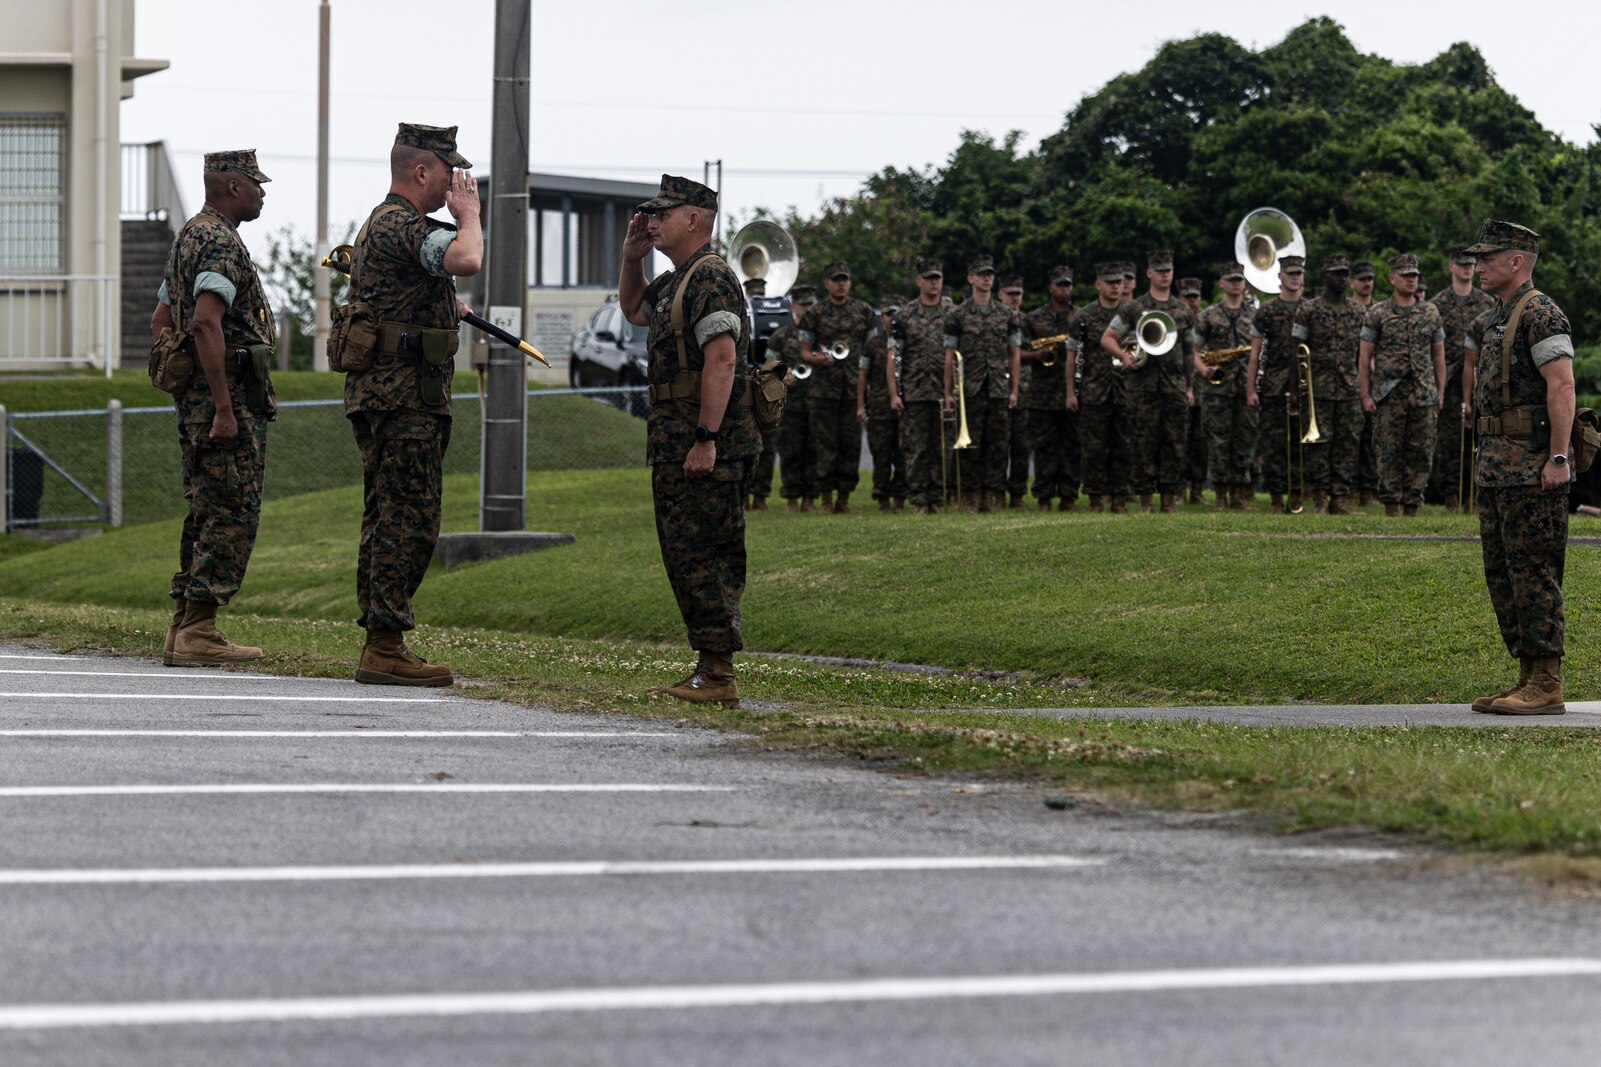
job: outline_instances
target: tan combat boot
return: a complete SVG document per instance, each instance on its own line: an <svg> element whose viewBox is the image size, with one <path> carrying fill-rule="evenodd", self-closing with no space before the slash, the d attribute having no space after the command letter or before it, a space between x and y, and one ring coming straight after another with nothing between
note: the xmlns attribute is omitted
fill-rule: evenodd
<svg viewBox="0 0 1601 1067"><path fill-rule="evenodd" d="M832 514L835 508L834 501L834 495L831 490L822 494L819 510L825 514Z"/></svg>
<svg viewBox="0 0 1601 1067"><path fill-rule="evenodd" d="M1270 513L1275 514L1281 514L1285 513L1284 497L1282 493L1273 491L1270 495Z"/></svg>
<svg viewBox="0 0 1601 1067"><path fill-rule="evenodd" d="M1528 681L1533 669L1534 659L1527 657L1519 657L1519 674L1515 684L1495 694L1477 697L1472 702L1471 707L1474 712L1483 713L1491 713L1492 705L1495 701L1513 694L1523 687Z"/></svg>
<svg viewBox="0 0 1601 1067"><path fill-rule="evenodd" d="M1359 506L1369 506L1375 503L1377 499L1376 495L1372 490L1364 489L1359 492Z"/></svg>
<svg viewBox="0 0 1601 1067"><path fill-rule="evenodd" d="M1314 491L1312 498L1314 514L1329 514L1329 498L1327 492L1320 490Z"/></svg>
<svg viewBox="0 0 1601 1067"><path fill-rule="evenodd" d="M1229 501L1228 506L1229 510L1244 511L1248 509L1248 500L1250 496L1249 487L1237 485L1228 488Z"/></svg>
<svg viewBox="0 0 1601 1067"><path fill-rule="evenodd" d="M401 631L383 630L369 630L355 677L359 683L427 687L449 686L454 682L450 667L442 664L431 664L406 649Z"/></svg>
<svg viewBox="0 0 1601 1067"><path fill-rule="evenodd" d="M1024 507L1024 498L1022 494L1012 494L1009 499L1007 506L1010 510Z"/></svg>
<svg viewBox="0 0 1601 1067"><path fill-rule="evenodd" d="M788 512L798 512L800 506L798 498L788 498L786 507Z"/></svg>
<svg viewBox="0 0 1601 1067"><path fill-rule="evenodd" d="M905 499L897 496L893 501L892 511L895 513L903 512L905 507Z"/></svg>
<svg viewBox="0 0 1601 1067"><path fill-rule="evenodd" d="M1444 499L1444 506L1448 514L1458 512L1460 509L1458 493L1447 493Z"/></svg>
<svg viewBox="0 0 1601 1067"><path fill-rule="evenodd" d="M1112 495L1109 506L1109 512L1113 514L1126 514L1129 497L1125 495Z"/></svg>
<svg viewBox="0 0 1601 1067"><path fill-rule="evenodd" d="M1139 511L1144 514L1149 514L1153 512L1153 496L1149 493L1143 493L1139 495Z"/></svg>
<svg viewBox="0 0 1601 1067"><path fill-rule="evenodd" d="M1075 500L1067 499L1058 500L1057 510L1063 512L1076 512L1078 508Z"/></svg>
<svg viewBox="0 0 1601 1067"><path fill-rule="evenodd" d="M756 511L768 511L767 499L763 496L755 496L752 501L751 510Z"/></svg>
<svg viewBox="0 0 1601 1067"><path fill-rule="evenodd" d="M1099 495L1089 494L1089 505L1088 510L1092 513L1102 513L1104 509L1103 504L1103 497Z"/></svg>
<svg viewBox="0 0 1601 1067"><path fill-rule="evenodd" d="M1037 500L1037 510L1047 512L1052 509L1051 499L1047 498Z"/></svg>
<svg viewBox="0 0 1601 1067"><path fill-rule="evenodd" d="M850 514L850 509L848 505L849 492L840 492L834 502L832 509L832 514Z"/></svg>
<svg viewBox="0 0 1601 1067"><path fill-rule="evenodd" d="M1190 482L1188 493L1188 504L1195 505L1201 505L1205 504L1204 491L1204 486L1202 482Z"/></svg>
<svg viewBox="0 0 1601 1067"><path fill-rule="evenodd" d="M810 512L815 510L816 504L814 497L807 497L802 500L799 510L802 512Z"/></svg>
<svg viewBox="0 0 1601 1067"><path fill-rule="evenodd" d="M1400 513L1400 505L1397 503L1384 503L1384 513L1387 518L1399 517Z"/></svg>
<svg viewBox="0 0 1601 1067"><path fill-rule="evenodd" d="M1531 672L1522 686L1506 696L1495 699L1490 706L1490 713L1508 715L1546 715L1563 714L1566 710L1560 682L1560 657L1533 659Z"/></svg>
<svg viewBox="0 0 1601 1067"><path fill-rule="evenodd" d="M1160 513L1171 513L1175 512L1179 502L1180 494L1167 492L1162 492L1160 498Z"/></svg>
<svg viewBox="0 0 1601 1067"><path fill-rule="evenodd" d="M994 505L992 501L998 500L998 493L993 499L991 493L986 490L981 490L977 493L976 500L976 512L986 514L991 513L994 509Z"/></svg>
<svg viewBox="0 0 1601 1067"><path fill-rule="evenodd" d="M881 512L887 512L891 511L891 501L888 497L878 499L878 510Z"/></svg>
<svg viewBox="0 0 1601 1067"><path fill-rule="evenodd" d="M258 647L236 645L214 627L218 607L216 603L190 601L184 621L175 633L170 666L199 667L219 666L262 658L263 650Z"/></svg>
<svg viewBox="0 0 1601 1067"><path fill-rule="evenodd" d="M653 688L649 692L651 696L666 696L691 703L716 703L726 708L737 709L740 704L736 676L733 666L731 653L702 652L701 665L685 680L674 685Z"/></svg>
<svg viewBox="0 0 1601 1067"><path fill-rule="evenodd" d="M1403 507L1403 517L1416 517L1419 513L1419 505L1415 504L1405 504Z"/></svg>
<svg viewBox="0 0 1601 1067"><path fill-rule="evenodd" d="M166 632L162 662L166 666L174 666L173 657L175 640L177 632L182 626L187 615L189 600L180 598L175 603L171 624Z"/></svg>
<svg viewBox="0 0 1601 1067"><path fill-rule="evenodd" d="M1355 513L1350 496L1335 496L1330 499L1328 514L1347 516Z"/></svg>

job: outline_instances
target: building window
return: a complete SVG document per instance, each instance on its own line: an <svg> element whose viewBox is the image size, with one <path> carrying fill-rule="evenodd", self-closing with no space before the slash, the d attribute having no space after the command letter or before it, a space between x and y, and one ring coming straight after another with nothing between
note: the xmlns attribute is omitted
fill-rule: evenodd
<svg viewBox="0 0 1601 1067"><path fill-rule="evenodd" d="M49 273L62 271L64 236L65 167L64 150L66 123L64 115L33 115L0 112L0 273Z"/></svg>

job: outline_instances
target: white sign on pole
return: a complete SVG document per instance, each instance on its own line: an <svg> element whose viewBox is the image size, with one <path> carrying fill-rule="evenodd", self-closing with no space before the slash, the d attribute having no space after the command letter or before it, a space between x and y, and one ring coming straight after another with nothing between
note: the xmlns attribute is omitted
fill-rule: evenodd
<svg viewBox="0 0 1601 1067"><path fill-rule="evenodd" d="M522 308L515 306L491 306L487 318L492 324L517 336L523 336L522 329Z"/></svg>

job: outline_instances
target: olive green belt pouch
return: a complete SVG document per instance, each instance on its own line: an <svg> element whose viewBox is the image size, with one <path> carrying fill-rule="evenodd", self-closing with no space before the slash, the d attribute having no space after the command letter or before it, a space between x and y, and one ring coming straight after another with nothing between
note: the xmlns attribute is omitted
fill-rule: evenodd
<svg viewBox="0 0 1601 1067"><path fill-rule="evenodd" d="M420 330L417 365L421 398L427 404L436 405L444 403L444 382L451 362L459 346L459 336L456 331L426 328Z"/></svg>
<svg viewBox="0 0 1601 1067"><path fill-rule="evenodd" d="M248 405L253 412L259 415L265 415L268 411L268 392L271 366L275 352L271 345L255 345L248 348L246 397Z"/></svg>
<svg viewBox="0 0 1601 1067"><path fill-rule="evenodd" d="M174 327L163 328L151 348L147 367L150 380L154 387L170 394L176 394L185 388L195 373L196 362L191 335L187 331Z"/></svg>

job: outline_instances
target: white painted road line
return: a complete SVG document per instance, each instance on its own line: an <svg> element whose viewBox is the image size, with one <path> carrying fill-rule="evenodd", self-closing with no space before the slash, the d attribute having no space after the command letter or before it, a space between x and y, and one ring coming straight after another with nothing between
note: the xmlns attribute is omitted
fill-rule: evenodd
<svg viewBox="0 0 1601 1067"><path fill-rule="evenodd" d="M130 737L203 738L476 738L639 738L681 736L679 731L535 731L332 729L324 730L261 730L131 729L0 729L0 737L25 738Z"/></svg>
<svg viewBox="0 0 1601 1067"><path fill-rule="evenodd" d="M497 878L557 878L662 875L791 874L1051 869L1070 869L1105 865L1104 859L1067 856L958 856L954 857L871 857L686 861L611 861L419 864L379 866L324 866L227 868L0 870L0 886L107 884L208 883Z"/></svg>
<svg viewBox="0 0 1601 1067"><path fill-rule="evenodd" d="M230 681L247 680L344 683L349 679L291 676L263 675L229 671L199 670L163 671L159 670L137 671L107 671L0 668L0 675L49 675L75 677L175 678Z"/></svg>
<svg viewBox="0 0 1601 1067"><path fill-rule="evenodd" d="M405 704L410 703L431 704L456 702L462 699L452 697L430 698L399 698L387 695L365 696L269 695L226 693L184 694L116 693L44 692L0 692L0 698L36 698L92 700L202 700L215 702L228 701L269 701L319 703L328 702Z"/></svg>
<svg viewBox="0 0 1601 1067"><path fill-rule="evenodd" d="M1285 848L1263 847L1250 849L1251 854L1264 857L1342 863L1375 863L1402 859L1405 854L1402 850L1392 849L1330 846L1326 847L1295 847Z"/></svg>
<svg viewBox="0 0 1601 1067"><path fill-rule="evenodd" d="M931 978L903 978L734 985L634 987L474 993L91 1004L38 1004L0 1008L0 1030L52 1029L142 1025L266 1022L643 1010L684 1010L713 1008L1175 991L1601 976L1601 959L1526 959L1377 963L1371 964Z"/></svg>
<svg viewBox="0 0 1601 1067"><path fill-rule="evenodd" d="M80 797L185 795L410 793L444 795L507 793L628 793L733 792L737 787L685 784L619 783L614 784L562 783L440 783L234 783L169 785L46 786L0 787L0 798Z"/></svg>
<svg viewBox="0 0 1601 1067"><path fill-rule="evenodd" d="M0 653L0 659L37 660L55 661L60 660L82 661L90 658L53 653L24 654L6 653Z"/></svg>

